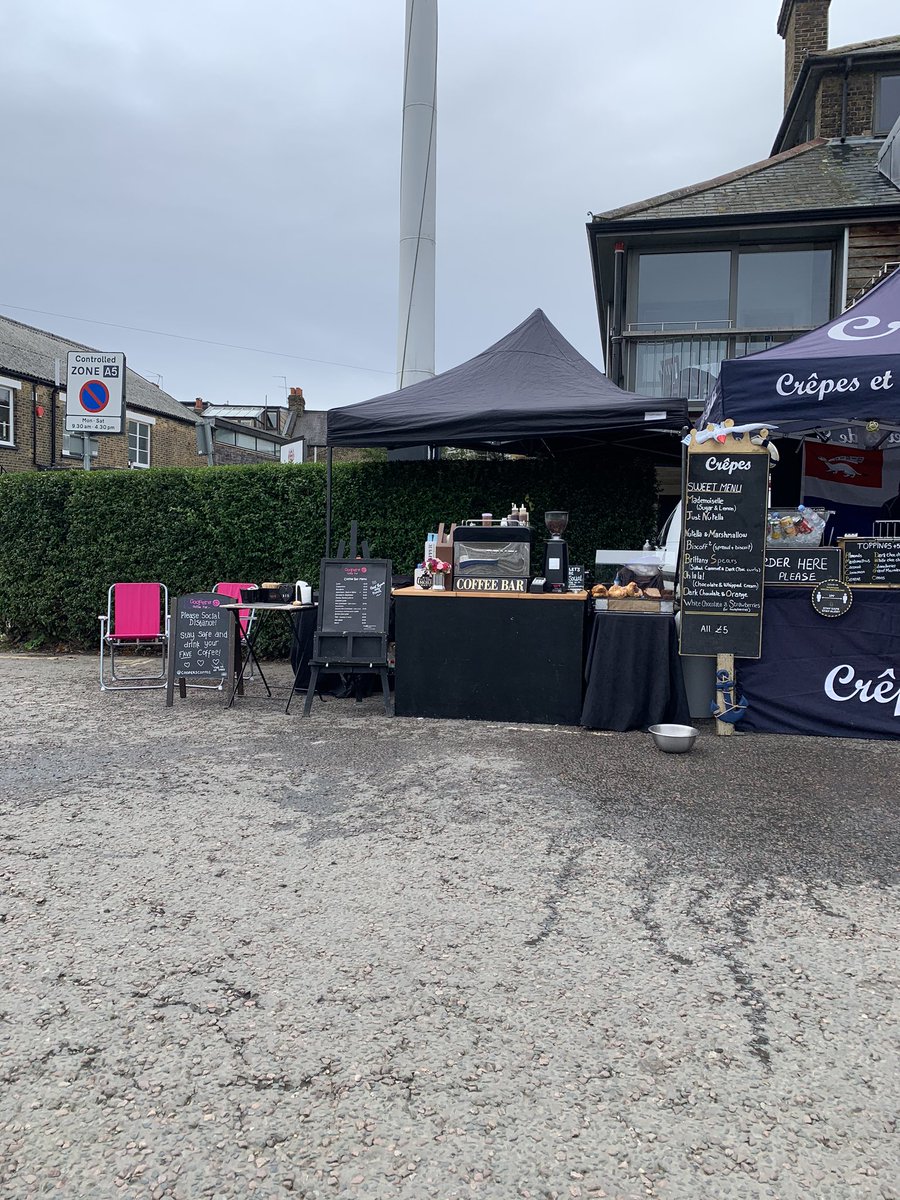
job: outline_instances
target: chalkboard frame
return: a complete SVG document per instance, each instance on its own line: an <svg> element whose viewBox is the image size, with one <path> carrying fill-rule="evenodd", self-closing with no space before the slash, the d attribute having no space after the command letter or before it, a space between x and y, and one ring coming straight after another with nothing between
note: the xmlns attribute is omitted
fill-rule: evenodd
<svg viewBox="0 0 900 1200"><path fill-rule="evenodd" d="M186 687L220 687L229 674L229 666L233 653L232 636L233 624L230 612L224 605L225 597L213 592L184 593L173 598L170 605L170 610L166 696L166 707L173 705L175 679L179 681L179 694L183 699L186 695ZM224 662L221 669L202 672L192 670L187 674L177 672L176 663L178 639L183 627L180 620L182 604L190 600L202 600L218 611L225 621L225 649ZM220 684L187 684L188 679L221 680Z"/></svg>
<svg viewBox="0 0 900 1200"><path fill-rule="evenodd" d="M843 566L841 577L842 581L855 589L884 590L893 590L900 589L900 580L894 583L884 582L863 582L855 581L849 578L849 572L850 564L849 559L848 546L858 549L859 543L889 543L896 546L900 551L900 538L866 537L842 537L838 539L838 544L842 550Z"/></svg>
<svg viewBox="0 0 900 1200"><path fill-rule="evenodd" d="M681 601L679 637L679 653L686 657L732 656L742 658L760 658L762 650L762 629L765 589L765 563L768 520L768 499L770 462L767 448L753 443L745 436L739 439L729 434L721 439L713 438L697 444L695 432L686 456L682 495L683 517L679 580ZM702 458L722 455L723 463L726 458L749 461L748 473L757 461L764 480L754 480L761 498L758 515L759 599L758 613L743 613L690 609L685 604L684 574L687 564L688 533L690 517L689 486L692 480L691 467ZM705 635L700 626L707 623L714 627L709 644L702 641ZM723 470L723 480L734 480L734 475ZM741 630L739 638L734 637L735 629ZM742 470L737 478L745 478Z"/></svg>
<svg viewBox="0 0 900 1200"><path fill-rule="evenodd" d="M391 559L357 558L323 558L320 563L318 622L314 643L314 660L340 667L364 666L387 662L387 642L390 614L392 563ZM337 571L344 572L348 569L374 571L383 577L383 594L381 604L374 609L379 618L377 629L345 630L336 628L329 620L333 607L328 604L329 577Z"/></svg>

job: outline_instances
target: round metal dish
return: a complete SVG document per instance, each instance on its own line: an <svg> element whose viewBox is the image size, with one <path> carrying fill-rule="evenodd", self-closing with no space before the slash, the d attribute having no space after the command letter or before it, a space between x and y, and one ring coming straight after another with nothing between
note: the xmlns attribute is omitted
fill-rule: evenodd
<svg viewBox="0 0 900 1200"><path fill-rule="evenodd" d="M685 753L691 750L699 734L698 730L693 727L674 724L657 724L649 727L648 731L651 735L658 749L668 753Z"/></svg>

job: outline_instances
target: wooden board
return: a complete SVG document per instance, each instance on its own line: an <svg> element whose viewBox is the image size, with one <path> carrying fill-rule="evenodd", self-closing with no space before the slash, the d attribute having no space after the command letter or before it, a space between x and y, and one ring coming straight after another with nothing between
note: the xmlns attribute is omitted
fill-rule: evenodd
<svg viewBox="0 0 900 1200"><path fill-rule="evenodd" d="M652 599L607 598L607 606L606 611L639 612L649 613L661 611L661 601Z"/></svg>

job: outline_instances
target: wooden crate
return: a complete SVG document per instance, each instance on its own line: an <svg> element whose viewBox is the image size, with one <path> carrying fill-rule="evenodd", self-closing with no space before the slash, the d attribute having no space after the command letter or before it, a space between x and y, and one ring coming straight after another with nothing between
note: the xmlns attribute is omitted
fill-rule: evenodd
<svg viewBox="0 0 900 1200"><path fill-rule="evenodd" d="M607 611L646 612L652 612L659 613L661 601L652 599L608 598L607 603Z"/></svg>

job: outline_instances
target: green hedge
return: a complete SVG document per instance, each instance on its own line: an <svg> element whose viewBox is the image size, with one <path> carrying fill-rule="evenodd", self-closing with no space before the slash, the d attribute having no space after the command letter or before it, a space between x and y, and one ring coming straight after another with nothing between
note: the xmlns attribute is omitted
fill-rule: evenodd
<svg viewBox="0 0 900 1200"><path fill-rule="evenodd" d="M107 586L116 581L160 580L175 594L209 588L219 579L316 581L324 546L325 473L323 464L273 465L117 472L62 471L0 475L0 631L12 640L32 645L97 646L99 613L105 611ZM639 547L655 526L656 487L652 463L644 456L595 453L558 460L427 462L374 462L334 464L334 545L356 518L375 556L392 558L396 571L410 571L421 557L425 534L441 521L464 520L487 510L503 516L513 501L526 504L540 528L544 510L557 507L571 512L568 536L573 562L591 563L595 547Z"/></svg>

